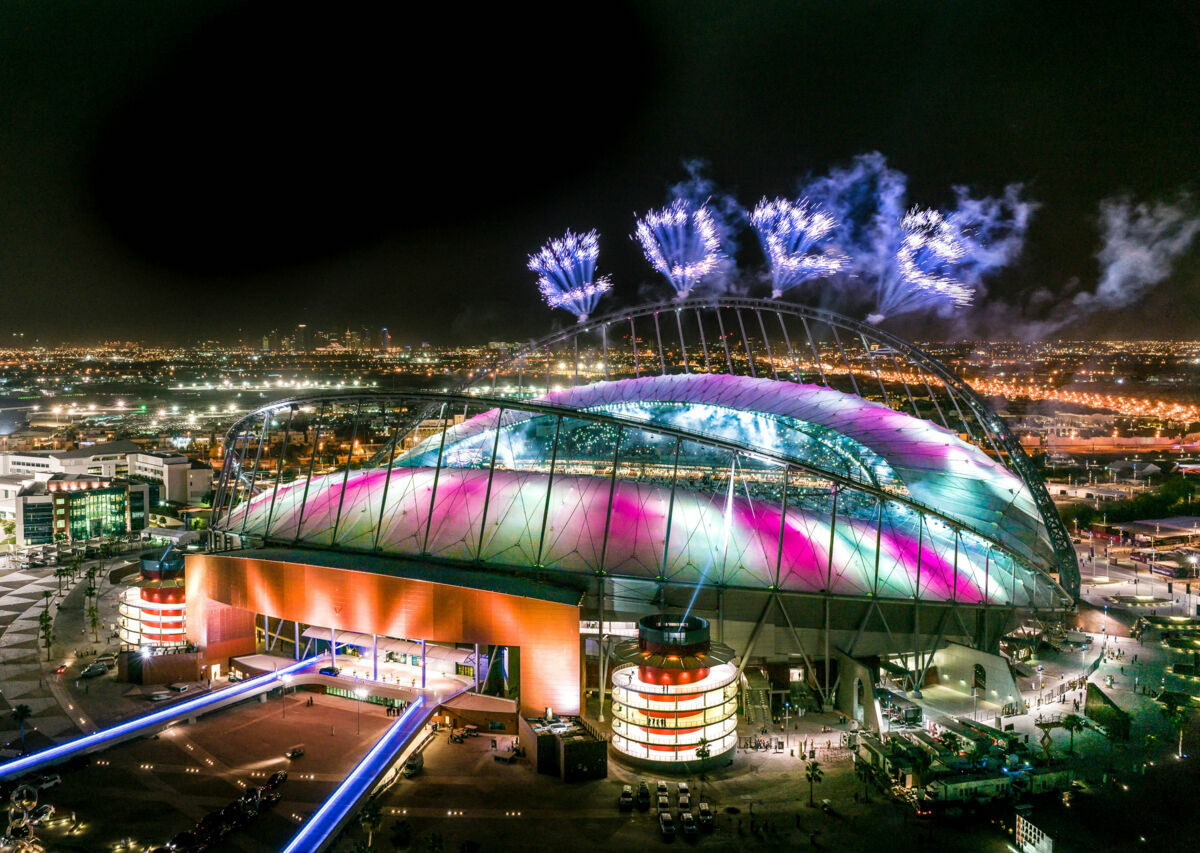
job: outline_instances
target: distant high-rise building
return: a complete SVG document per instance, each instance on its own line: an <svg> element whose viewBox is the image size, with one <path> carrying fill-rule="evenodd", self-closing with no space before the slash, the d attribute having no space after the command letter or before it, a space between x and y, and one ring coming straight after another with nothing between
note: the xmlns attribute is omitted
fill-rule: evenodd
<svg viewBox="0 0 1200 853"><path fill-rule="evenodd" d="M296 332L295 347L296 351L306 353L311 351L311 342L309 338L306 324L298 324Z"/></svg>
<svg viewBox="0 0 1200 853"><path fill-rule="evenodd" d="M390 348L390 336L388 328L384 327L381 332L381 350L385 353L389 352Z"/></svg>

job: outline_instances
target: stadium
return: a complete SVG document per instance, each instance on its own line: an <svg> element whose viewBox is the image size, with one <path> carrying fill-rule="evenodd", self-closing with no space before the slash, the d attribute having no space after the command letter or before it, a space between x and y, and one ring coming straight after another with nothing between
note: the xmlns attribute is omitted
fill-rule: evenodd
<svg viewBox="0 0 1200 853"><path fill-rule="evenodd" d="M915 346L873 326L821 310L770 300L725 297L668 301L585 321L482 365L461 388L315 395L278 400L242 418L227 434L207 553L188 555L187 635L212 667L277 642L301 656L304 638L359 636L368 644L427 641L474 651L472 662L503 662L471 677L517 699L525 715L585 711L607 720L615 648L637 635L638 620L658 614L707 620L713 642L732 650L730 678L742 687L743 710L755 702L750 677L765 678L804 705L837 708L869 728L881 725L873 688L885 676L910 692L941 683L1000 709L1019 698L999 644L1012 631L1040 629L1072 608L1080 578L1072 545L1033 466L1002 422L951 370Z"/></svg>

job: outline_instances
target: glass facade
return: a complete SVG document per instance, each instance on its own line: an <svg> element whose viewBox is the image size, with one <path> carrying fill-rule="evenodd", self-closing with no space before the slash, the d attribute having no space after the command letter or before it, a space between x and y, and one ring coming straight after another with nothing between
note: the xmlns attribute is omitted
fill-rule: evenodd
<svg viewBox="0 0 1200 853"><path fill-rule="evenodd" d="M53 502L56 532L64 532L71 541L126 533L129 528L129 500L127 488L122 485L72 491L55 491Z"/></svg>
<svg viewBox="0 0 1200 853"><path fill-rule="evenodd" d="M736 746L737 704L737 669L731 663L710 667L702 680L683 684L659 684L646 680L639 667L633 664L616 668L612 675L613 746L619 752L643 760L671 763L697 760L696 751L702 738L706 741L710 757L719 755Z"/></svg>

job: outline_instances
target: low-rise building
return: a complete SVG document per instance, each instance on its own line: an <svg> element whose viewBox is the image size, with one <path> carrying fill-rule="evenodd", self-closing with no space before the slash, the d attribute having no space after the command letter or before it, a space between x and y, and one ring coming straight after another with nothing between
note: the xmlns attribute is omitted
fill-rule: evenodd
<svg viewBox="0 0 1200 853"><path fill-rule="evenodd" d="M73 450L13 452L0 453L0 477L34 478L46 482L54 475L94 476L117 479L139 479L159 484L159 500L182 504L194 503L212 490L212 468L204 463L194 462L184 455L173 451L145 451L132 441L123 440L83 447Z"/></svg>

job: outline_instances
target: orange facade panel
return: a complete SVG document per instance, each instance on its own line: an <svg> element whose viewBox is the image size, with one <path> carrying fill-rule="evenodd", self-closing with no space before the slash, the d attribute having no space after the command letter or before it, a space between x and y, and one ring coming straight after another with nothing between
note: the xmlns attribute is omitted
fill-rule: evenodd
<svg viewBox="0 0 1200 853"><path fill-rule="evenodd" d="M578 715L580 696L579 606L426 581L351 570L226 555L188 554L186 568L189 639L205 647L204 627L208 603L216 602L249 612L320 626L402 638L417 638L444 643L470 643L518 646L521 651L521 712L536 714L551 706L558 713Z"/></svg>

